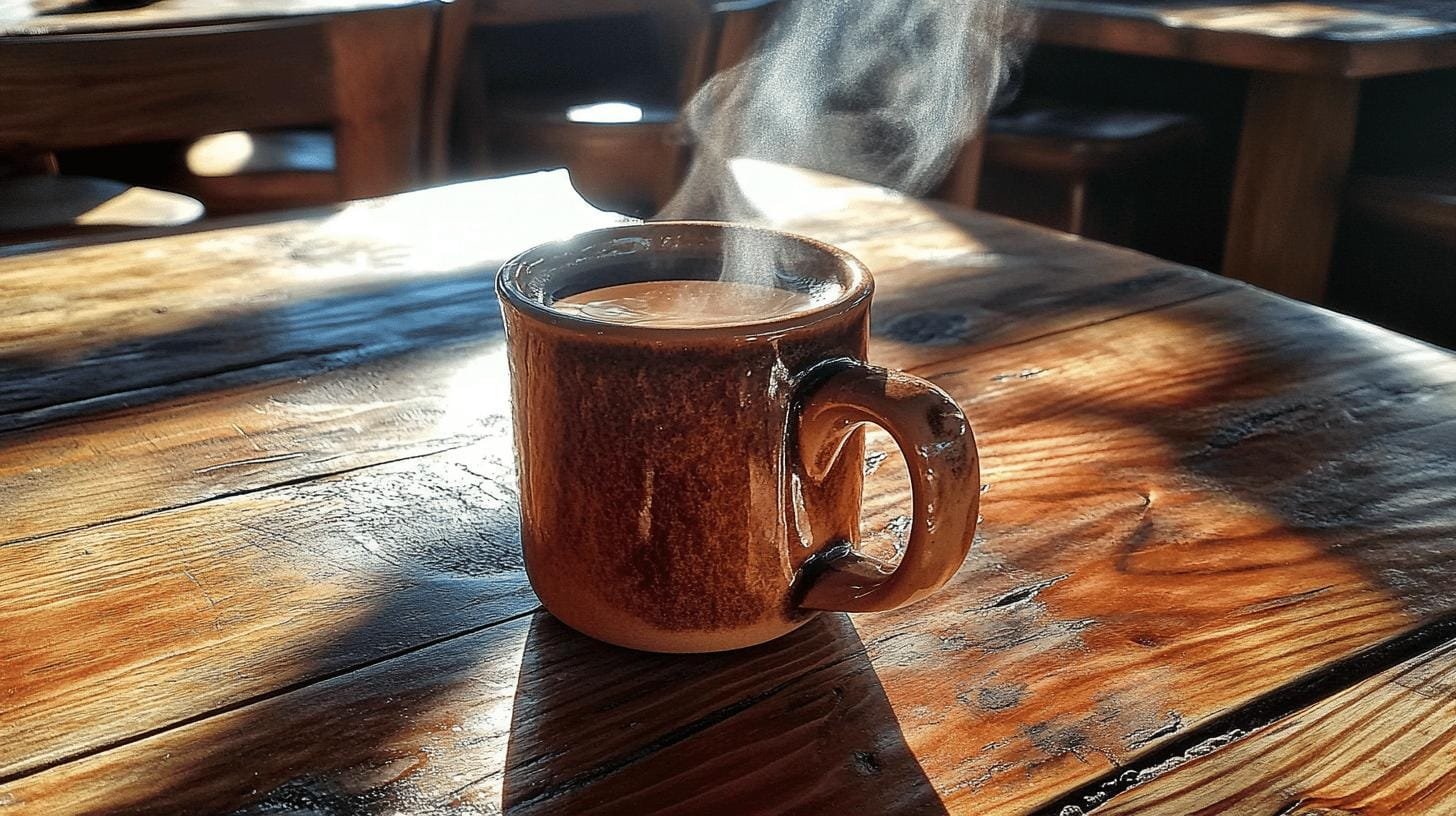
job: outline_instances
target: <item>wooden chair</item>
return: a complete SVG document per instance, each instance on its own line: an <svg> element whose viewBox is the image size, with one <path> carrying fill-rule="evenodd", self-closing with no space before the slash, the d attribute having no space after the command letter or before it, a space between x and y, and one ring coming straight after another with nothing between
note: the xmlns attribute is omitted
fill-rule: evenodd
<svg viewBox="0 0 1456 816"><path fill-rule="evenodd" d="M339 167L335 132L325 128L239 131L210 134L183 146L177 153L170 184L198 196L216 213L252 212L310 206L358 197L349 195ZM473 0L458 0L438 6L425 86L421 90L423 123L421 180L442 182L449 176L448 136L461 57L469 30Z"/></svg>
<svg viewBox="0 0 1456 816"><path fill-rule="evenodd" d="M437 41L437 3L423 0L415 4L386 9L235 24L13 38L0 51L0 151L53 151L111 145L191 139L209 134L250 129L270 130L306 126L327 128L332 135L334 167L329 197L348 199L388 194L415 186L422 178L424 165L439 152L427 127L446 117L425 94Z"/></svg>
<svg viewBox="0 0 1456 816"><path fill-rule="evenodd" d="M1100 109L1048 104L1026 104L990 118L984 136L984 154L977 200L964 201L951 192L949 200L1097 239L1126 244L1134 242L1140 223L1156 211L1156 182L1170 178L1180 162L1188 163L1201 139L1202 128L1193 117L1177 113Z"/></svg>
<svg viewBox="0 0 1456 816"><path fill-rule="evenodd" d="M617 55L630 53L638 62L637 70L613 77L587 76L574 86L504 88L485 102L489 123L485 145L473 146L487 172L500 173L563 166L569 168L579 192L600 206L644 216L658 210L674 192L686 167L687 156L678 133L679 109L711 75L744 59L769 20L775 0L722 0L710 3L657 3L655 13L632 19L616 30L601 62L612 63ZM565 25L557 24L550 32L543 28L513 31L518 42L537 37L572 36ZM599 22L578 25L576 36L598 37L610 29ZM629 42L635 33L642 43ZM590 67L577 73L592 74Z"/></svg>

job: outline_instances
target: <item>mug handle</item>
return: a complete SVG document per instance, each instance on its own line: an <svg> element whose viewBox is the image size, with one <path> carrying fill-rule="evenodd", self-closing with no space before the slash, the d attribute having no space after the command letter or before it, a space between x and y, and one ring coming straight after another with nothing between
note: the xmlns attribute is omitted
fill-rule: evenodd
<svg viewBox="0 0 1456 816"><path fill-rule="evenodd" d="M971 547L978 516L980 492L979 460L972 430L960 407L942 390L926 380L847 358L828 362L812 370L799 403L797 449L806 476L818 482L830 472L852 432L868 422L881 426L893 437L905 457L912 487L913 517L908 542L898 567L873 557L855 552L847 542L824 550L807 561L800 576L809 585L802 591L800 606L814 610L858 612L890 610L918 601L945 584L961 565Z"/></svg>

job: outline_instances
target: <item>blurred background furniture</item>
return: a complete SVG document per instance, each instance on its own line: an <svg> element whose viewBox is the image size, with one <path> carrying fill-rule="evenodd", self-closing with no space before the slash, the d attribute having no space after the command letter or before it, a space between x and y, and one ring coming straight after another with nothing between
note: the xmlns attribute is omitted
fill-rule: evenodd
<svg viewBox="0 0 1456 816"><path fill-rule="evenodd" d="M0 158L0 245L109 232L131 228L184 226L201 218L205 211L200 201L184 195L106 179L83 176L62 176L55 173L54 157L47 154Z"/></svg>
<svg viewBox="0 0 1456 816"><path fill-rule="evenodd" d="M0 19L0 151L22 155L59 155L50 168L63 173L92 171L128 182L143 182L189 193L215 213L262 210L387 194L420 185L433 164L442 166L455 70L436 61L451 58L448 21L460 21L453 55L457 60L469 14L433 0L311 0L250 3L171 0L123 9L67 8L64 14L33 13L28 20ZM51 189L80 192L75 184Z"/></svg>
<svg viewBox="0 0 1456 816"><path fill-rule="evenodd" d="M855 617L824 614L775 645L722 655L653 655L597 644L538 611L515 544L517 508L500 321L482 261L507 257L582 206L547 177L463 184L254 225L0 260L0 654L0 798L9 813L514 816L801 813L834 816L956 814L1456 814L1452 780L1456 594L1456 356L1163 260L815 174L781 168L761 178L784 204L766 224L845 246L878 272L870 359L929 376L975 412L986 462L985 545L951 585L910 609ZM862 546L896 552L908 488L890 438L869 434Z"/></svg>
<svg viewBox="0 0 1456 816"><path fill-rule="evenodd" d="M1335 308L1451 348L1456 348L1456 176L1357 176L1347 188L1329 300Z"/></svg>
<svg viewBox="0 0 1456 816"><path fill-rule="evenodd" d="M467 165L475 174L499 174L561 166L569 167L578 190L596 205L642 216L653 214L675 191L688 159L678 128L679 109L712 74L741 60L769 19L777 0L731 0L682 2L644 0L601 4L484 2L476 10L477 31L462 88L461 108L475 106L477 113L461 110L467 125L461 152Z"/></svg>
<svg viewBox="0 0 1456 816"><path fill-rule="evenodd" d="M1315 303L1324 297L1344 181L1354 145L1361 83L1371 78L1456 67L1456 4L1434 0L1341 0L1317 3L1264 2L1188 3L1175 0L1033 0L1040 13L1039 43L1107 53L1191 62L1246 71L1246 86L1221 266L1224 274ZM1145 69L1161 71L1165 62Z"/></svg>
<svg viewBox="0 0 1456 816"><path fill-rule="evenodd" d="M1138 246L1141 233L1169 228L1183 174L1195 160L1202 131L1199 122L1188 114L1068 105L1027 100L991 117L986 126L981 193L974 203L982 209L1077 234L1127 246Z"/></svg>
<svg viewBox="0 0 1456 816"><path fill-rule="evenodd" d="M361 197L351 185L347 170L340 172L337 128L297 128L293 129L210 134L184 145L174 154L172 184L201 198L217 213L253 212L328 203ZM388 193L446 179L448 168L448 137L459 66L470 24L471 2L467 0L435 5L436 20L429 49L394 54L395 65L412 77L423 69L425 80L418 85L399 83L387 89L398 96L380 103L403 110L419 109L421 141L414 150L420 165L393 183ZM383 57L378 68L387 70L391 55L366 52L348 58L370 60ZM353 66L341 63L336 70L347 73Z"/></svg>

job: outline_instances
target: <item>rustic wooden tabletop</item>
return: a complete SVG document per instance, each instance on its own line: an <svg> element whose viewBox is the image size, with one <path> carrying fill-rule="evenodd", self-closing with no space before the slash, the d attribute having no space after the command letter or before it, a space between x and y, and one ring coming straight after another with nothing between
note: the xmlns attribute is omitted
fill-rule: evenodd
<svg viewBox="0 0 1456 816"><path fill-rule="evenodd" d="M931 378L958 398L978 430L986 484L979 546L949 586L920 605L891 613L823 617L783 640L740 652L691 657L632 653L582 638L539 611L520 567L500 315L490 289L495 263L520 245L606 219L574 206L557 176L471 183L270 223L0 258L0 813L513 813L1451 813L1456 806L1456 628L1456 357L1362 323L1144 255L805 172L757 165L740 180L766 222L833 241L866 260L878 278L871 359ZM905 524L908 488L889 439L869 438L866 546L888 551Z"/></svg>

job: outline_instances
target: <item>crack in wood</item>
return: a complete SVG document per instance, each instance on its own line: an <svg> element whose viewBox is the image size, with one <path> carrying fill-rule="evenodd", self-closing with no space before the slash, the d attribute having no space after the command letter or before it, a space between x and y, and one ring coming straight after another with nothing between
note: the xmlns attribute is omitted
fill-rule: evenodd
<svg viewBox="0 0 1456 816"><path fill-rule="evenodd" d="M299 458L308 455L303 452L287 452L262 456L227 462L195 469L193 473L200 475L220 470L253 465L265 464Z"/></svg>
<svg viewBox="0 0 1456 816"><path fill-rule="evenodd" d="M1225 714L1210 720L1115 771L1104 775L1050 802L1035 812L1044 816L1082 816L1095 813L1099 807L1125 791L1157 778L1183 764L1248 736L1285 717L1445 643L1456 641L1456 613L1450 613L1364 651L1325 666L1299 680L1268 692Z"/></svg>
<svg viewBox="0 0 1456 816"><path fill-rule="evenodd" d="M529 609L489 622L414 644L374 658L296 681L283 686L184 718L28 767L21 771L0 775L0 786L73 762L97 755L177 729L265 702L269 700L403 657L443 643L479 633L487 630L534 614L541 609L538 605Z"/></svg>
<svg viewBox="0 0 1456 816"><path fill-rule="evenodd" d="M406 461L440 455L468 447L473 443L465 442L434 450L405 455L383 461L302 476L254 487L222 492L194 501L156 507L139 513L114 517L94 522L9 540L0 540L0 548L71 534L79 531L106 527L131 521L141 518L184 509L240 496L266 492L352 473L380 468Z"/></svg>
<svg viewBox="0 0 1456 816"><path fill-rule="evenodd" d="M1070 574L1065 573L1054 577L1016 588L1000 596L980 608L980 610L987 610L1007 607L1016 605L1034 598L1044 590L1070 577Z"/></svg>

